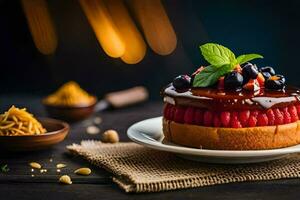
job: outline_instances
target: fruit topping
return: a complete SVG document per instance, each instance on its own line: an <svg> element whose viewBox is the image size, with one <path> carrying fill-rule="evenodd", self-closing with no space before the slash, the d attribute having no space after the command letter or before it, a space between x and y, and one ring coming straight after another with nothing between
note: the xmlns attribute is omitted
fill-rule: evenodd
<svg viewBox="0 0 300 200"><path fill-rule="evenodd" d="M203 111L199 109L197 109L194 114L194 116L195 124L199 125L203 125Z"/></svg>
<svg viewBox="0 0 300 200"><path fill-rule="evenodd" d="M183 123L184 121L184 117L185 111L184 107L177 107L174 114L174 121L176 122Z"/></svg>
<svg viewBox="0 0 300 200"><path fill-rule="evenodd" d="M243 68L242 71L243 77L247 80L252 79L256 79L258 75L258 72L257 67L256 67L252 64L251 63L247 63Z"/></svg>
<svg viewBox="0 0 300 200"><path fill-rule="evenodd" d="M285 78L281 75L275 75L275 70L269 66L263 67L259 69L256 65L249 62L254 59L263 58L263 56L256 54L244 54L236 57L234 53L229 49L221 45L212 43L208 43L200 46L200 51L204 58L209 64L208 66L201 66L190 77L187 75L180 75L173 80L173 85L176 90L185 90L190 88L205 87L214 87L220 90L238 90L242 89L254 92L254 95L261 94L260 89L265 88L273 90L282 90L285 86Z"/></svg>
<svg viewBox="0 0 300 200"><path fill-rule="evenodd" d="M239 72L237 73L242 73L242 68L239 64L237 65L236 66L233 70Z"/></svg>
<svg viewBox="0 0 300 200"><path fill-rule="evenodd" d="M265 86L267 89L271 89L278 90L283 89L285 85L285 77L282 75L276 75L269 77L265 82Z"/></svg>
<svg viewBox="0 0 300 200"><path fill-rule="evenodd" d="M204 66L202 66L198 68L192 75L192 77L193 77L201 72L204 68Z"/></svg>
<svg viewBox="0 0 300 200"><path fill-rule="evenodd" d="M269 125L274 125L275 123L275 115L272 109L268 109L266 113L268 118Z"/></svg>
<svg viewBox="0 0 300 200"><path fill-rule="evenodd" d="M225 76L224 81L224 85L226 89L237 89L241 88L241 87L243 83L243 76L239 73L237 71L233 71L229 73Z"/></svg>
<svg viewBox="0 0 300 200"><path fill-rule="evenodd" d="M214 127L221 127L221 121L218 115L214 115L214 117L213 121Z"/></svg>
<svg viewBox="0 0 300 200"><path fill-rule="evenodd" d="M181 90L187 89L190 88L191 82L191 78L187 75L180 75L176 77L173 81L173 85L176 89Z"/></svg>
<svg viewBox="0 0 300 200"><path fill-rule="evenodd" d="M255 116L251 115L249 118L248 123L248 127L255 127L257 123L257 118Z"/></svg>
<svg viewBox="0 0 300 200"><path fill-rule="evenodd" d="M265 81L265 79L262 73L258 73L257 80L259 84L260 87L264 87Z"/></svg>
<svg viewBox="0 0 300 200"><path fill-rule="evenodd" d="M229 127L230 123L230 112L228 112L224 111L226 112L221 112L220 116L222 124L224 127Z"/></svg>
<svg viewBox="0 0 300 200"><path fill-rule="evenodd" d="M267 115L263 113L259 113L257 117L257 125L260 126L267 126L268 124L268 119Z"/></svg>
<svg viewBox="0 0 300 200"><path fill-rule="evenodd" d="M248 110L243 110L245 111L241 111L239 114L239 118L241 123L243 127L247 126L247 123L250 116L250 111Z"/></svg>
<svg viewBox="0 0 300 200"><path fill-rule="evenodd" d="M258 91L260 88L260 86L257 80L258 79L251 79L242 87L245 89L251 91Z"/></svg>
<svg viewBox="0 0 300 200"><path fill-rule="evenodd" d="M272 75L268 72L261 72L262 76L263 74L264 79L267 79L271 77Z"/></svg>
<svg viewBox="0 0 300 200"><path fill-rule="evenodd" d="M188 107L186 110L185 114L184 115L184 122L188 124L194 124L194 117L195 109L192 107Z"/></svg>
<svg viewBox="0 0 300 200"><path fill-rule="evenodd" d="M223 76L219 78L218 83L218 88L219 90L223 90L224 88L224 78L226 77Z"/></svg>
<svg viewBox="0 0 300 200"><path fill-rule="evenodd" d="M298 110L300 106L299 104L289 106L281 108L272 108L265 110L257 111L259 110L247 110L225 111L220 112L208 110L192 107L175 106L170 104L165 105L164 115L165 119L181 123L204 126L213 127L238 128L246 127L267 126L271 126L291 123L299 120L299 116Z"/></svg>
<svg viewBox="0 0 300 200"><path fill-rule="evenodd" d="M271 76L275 75L275 71L272 67L266 66L267 67L262 67L260 70L260 72L268 72Z"/></svg>
<svg viewBox="0 0 300 200"><path fill-rule="evenodd" d="M204 126L211 126L213 121L213 113L210 111L205 111L204 114L203 118Z"/></svg>

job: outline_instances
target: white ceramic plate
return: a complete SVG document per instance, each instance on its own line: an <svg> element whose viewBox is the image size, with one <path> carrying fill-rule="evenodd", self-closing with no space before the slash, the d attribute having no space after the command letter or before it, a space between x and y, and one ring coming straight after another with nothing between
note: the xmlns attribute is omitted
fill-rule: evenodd
<svg viewBox="0 0 300 200"><path fill-rule="evenodd" d="M154 149L175 153L180 157L192 160L204 162L215 163L230 164L251 163L262 162L279 159L284 157L292 153L300 153L300 145L296 145L291 147L277 149L267 150L249 150L245 151L227 150L219 150L199 149L186 147L170 143L162 143L163 139L162 124L162 117L158 117L145 120L134 124L128 129L127 134L130 139L135 142L144 146Z"/></svg>

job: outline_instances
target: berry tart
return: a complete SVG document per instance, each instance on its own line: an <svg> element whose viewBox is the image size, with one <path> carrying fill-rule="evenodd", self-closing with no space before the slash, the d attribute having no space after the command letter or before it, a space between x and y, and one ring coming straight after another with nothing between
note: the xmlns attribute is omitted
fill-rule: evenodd
<svg viewBox="0 0 300 200"><path fill-rule="evenodd" d="M248 61L263 57L257 54L247 54L236 57L228 48L217 44L209 43L199 47L205 59L209 64L207 67L202 66L190 76L186 75L181 75L175 78L172 83L163 89L161 93L165 103L163 115L163 130L166 141L177 144L195 148L226 150L258 150L280 148L295 145L300 143L300 90L294 87L286 86L286 81L283 75L276 74L275 70L271 66L259 68Z"/></svg>

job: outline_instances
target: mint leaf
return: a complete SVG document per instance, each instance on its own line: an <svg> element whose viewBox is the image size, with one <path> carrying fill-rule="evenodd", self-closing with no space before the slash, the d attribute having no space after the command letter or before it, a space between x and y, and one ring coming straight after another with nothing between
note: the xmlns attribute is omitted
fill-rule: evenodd
<svg viewBox="0 0 300 200"><path fill-rule="evenodd" d="M212 43L206 43L208 44L201 45L200 48L202 54L207 62L208 62L216 67L218 67L229 64L234 63L236 63L236 59L235 56L233 52L227 48L221 45Z"/></svg>
<svg viewBox="0 0 300 200"><path fill-rule="evenodd" d="M229 64L227 64L220 67L213 66L211 65L204 68L200 73L195 76L193 83L193 87L206 87L212 85L216 83L220 77L231 71L233 67L233 65Z"/></svg>
<svg viewBox="0 0 300 200"><path fill-rule="evenodd" d="M254 59L258 58L262 58L264 57L258 54L243 54L245 55L241 55L236 58L238 59L236 59L239 64L242 64Z"/></svg>
<svg viewBox="0 0 300 200"><path fill-rule="evenodd" d="M0 171L4 173L9 171L9 169L7 165L7 164L0 167L1 170Z"/></svg>

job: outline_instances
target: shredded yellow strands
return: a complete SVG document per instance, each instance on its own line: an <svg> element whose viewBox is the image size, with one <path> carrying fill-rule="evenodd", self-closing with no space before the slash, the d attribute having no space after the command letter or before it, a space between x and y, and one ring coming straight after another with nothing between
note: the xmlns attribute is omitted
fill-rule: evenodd
<svg viewBox="0 0 300 200"><path fill-rule="evenodd" d="M17 108L13 105L8 111L3 114L0 115L0 136L9 136L30 135L37 135L42 134L46 132L46 129L42 127L42 126L39 121L38 121L34 118L32 114L28 113L25 108L21 109Z"/></svg>
<svg viewBox="0 0 300 200"><path fill-rule="evenodd" d="M95 102L95 97L94 97L90 95L79 86L76 82L72 81L66 83L54 93L50 95L44 99L44 103L49 105L60 106L69 106L86 105L90 105Z"/></svg>

